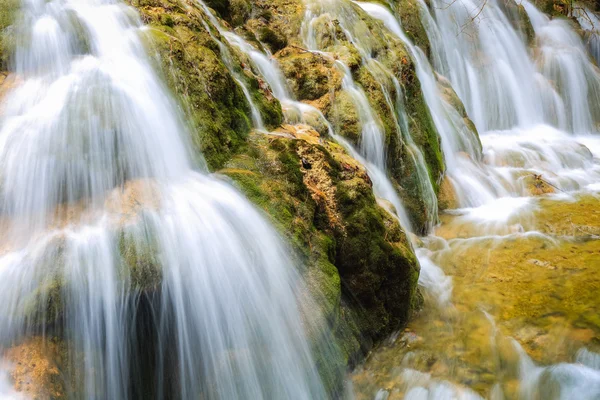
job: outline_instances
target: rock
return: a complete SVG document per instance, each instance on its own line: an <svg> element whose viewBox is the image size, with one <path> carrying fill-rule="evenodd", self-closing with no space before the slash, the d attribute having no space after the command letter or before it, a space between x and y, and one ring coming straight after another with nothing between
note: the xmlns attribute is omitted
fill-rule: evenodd
<svg viewBox="0 0 600 400"><path fill-rule="evenodd" d="M14 383L15 390L35 399L65 398L65 389L63 383L64 376L61 375L61 363L65 361L63 344L59 340L34 337L8 349L5 354L5 359L12 364L10 375Z"/></svg>
<svg viewBox="0 0 600 400"><path fill-rule="evenodd" d="M438 206L440 211L455 209L459 207L456 191L449 177L445 176L440 185L438 197Z"/></svg>
<svg viewBox="0 0 600 400"><path fill-rule="evenodd" d="M522 182L525 187L525 189L530 195L534 196L538 196L555 193L556 189L543 179L542 175L533 174L529 174L521 178Z"/></svg>
<svg viewBox="0 0 600 400"><path fill-rule="evenodd" d="M0 19L0 72L8 70L10 55L13 49L14 44L13 41L13 33L10 28L10 26L17 17L21 3L17 0L0 0Z"/></svg>
<svg viewBox="0 0 600 400"><path fill-rule="evenodd" d="M329 311L328 321L342 321L344 313L358 314L356 322L361 335L363 348L369 348L372 341L382 339L407 320L416 300L416 282L418 275L418 264L407 238L395 219L378 205L372 192L371 183L363 167L354 160L337 144L324 140L322 144L311 140L314 136L293 139L302 128L294 127L288 136L276 136L252 135L250 142L252 156L241 155L232 159L221 173L231 177L244 193L268 214L295 247L300 256L308 261L310 274L335 277L345 283L326 296L332 307L325 306ZM350 359L362 351L355 344L347 348ZM339 302L342 295L354 301L344 306ZM357 343L357 338L353 333L344 340ZM311 169L302 169L302 159L311 164ZM330 272L324 275L318 271L323 268ZM315 290L328 286L322 282ZM336 322L333 329L340 329Z"/></svg>
<svg viewBox="0 0 600 400"><path fill-rule="evenodd" d="M337 68L334 68L333 60L328 58L321 54L308 51L299 47L288 47L277 54L277 60L285 77L297 99L311 101L320 99L324 96L329 95L330 91L338 89L341 85L341 76Z"/></svg>
<svg viewBox="0 0 600 400"><path fill-rule="evenodd" d="M197 4L183 5L176 0L145 0L137 5L142 17L150 27L147 38L149 47L160 56L160 67L164 72L164 77L168 85L184 104L188 123L191 129L192 142L196 149L202 152L210 167L219 168L233 154L243 147L245 139L252 127L249 106L242 90L235 81L222 61L219 47L211 37L200 21L206 18ZM262 88L257 77L248 69L244 69L244 79L267 127L277 127L282 121L283 116L280 103ZM229 2L216 1L215 6L222 4L228 7ZM171 16L167 24L165 15ZM237 60L241 68L242 60ZM228 43L223 37L221 42Z"/></svg>

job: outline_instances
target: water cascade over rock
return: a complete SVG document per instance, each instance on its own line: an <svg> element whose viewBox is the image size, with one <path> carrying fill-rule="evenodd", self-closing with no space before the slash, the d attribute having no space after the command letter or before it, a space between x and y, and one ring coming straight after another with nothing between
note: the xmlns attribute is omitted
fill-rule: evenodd
<svg viewBox="0 0 600 400"><path fill-rule="evenodd" d="M0 341L5 357L11 361L12 347L42 335L55 338L63 348L62 365L53 380L60 388L51 396L94 399L153 398L285 398L312 399L329 397L316 366L309 337L319 337L322 320L284 246L257 210L230 186L195 169L188 150L186 130L172 101L152 70L140 38L141 24L135 10L118 3L98 1L32 2L25 2L21 21L17 22L16 75L19 81L5 100L0 133L0 148L3 236L0 263ZM34 383L21 389L35 396L50 396ZM331 342L320 351L335 350Z"/></svg>
<svg viewBox="0 0 600 400"><path fill-rule="evenodd" d="M439 128L448 174L457 196L453 209L441 216L442 224L423 240L420 255L427 310L395 337L354 376L355 390L380 398L501 399L564 399L572 397L592 400L600 395L595 353L580 349L598 332L588 301L587 290L593 298L594 289L565 275L571 267L580 272L591 268L588 278L596 282L598 236L586 236L596 225L596 219L579 220L576 216L588 203L597 205L598 159L598 70L572 24L564 19L547 17L530 3L470 2L433 2L428 5L421 3L421 19L431 46L432 71L419 77L427 98L427 82L433 82L431 99L442 98L443 88L449 85L461 99L480 136L483 149L459 147L462 130ZM365 3L362 7L408 43L406 36L393 14L383 6ZM434 119L452 121L433 100L427 103ZM563 252L568 248L576 255L580 249L577 243L593 252L591 257L568 256ZM375 385L364 377L373 371L388 371ZM429 63L421 56L423 71ZM465 162L457 163L466 152Z"/></svg>
<svg viewBox="0 0 600 400"><path fill-rule="evenodd" d="M114 0L24 0L20 10L16 0L0 1L0 78L0 398L147 399L454 399L600 399L599 297L600 238L600 80L597 17L590 2L575 5L561 0L518 1L482 0L392 0L373 2L342 0L142 0L126 5Z"/></svg>

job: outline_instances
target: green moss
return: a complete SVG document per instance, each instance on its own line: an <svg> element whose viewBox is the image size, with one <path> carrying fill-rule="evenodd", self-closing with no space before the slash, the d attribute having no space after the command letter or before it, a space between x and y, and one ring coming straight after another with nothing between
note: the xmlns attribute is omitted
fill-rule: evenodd
<svg viewBox="0 0 600 400"><path fill-rule="evenodd" d="M23 308L27 321L28 325L32 327L43 329L59 320L64 313L63 302L63 282L61 277L57 275L53 275L44 280L41 285L25 298Z"/></svg>
<svg viewBox="0 0 600 400"><path fill-rule="evenodd" d="M260 41L267 44L270 48L273 53L274 53L286 47L287 45L287 39L282 35L268 27L265 26L260 29L259 33L259 37Z"/></svg>
<svg viewBox="0 0 600 400"><path fill-rule="evenodd" d="M246 0L230 0L230 4L229 21L233 26L240 26L244 24L250 16L252 11L252 7L250 3Z"/></svg>
<svg viewBox="0 0 600 400"><path fill-rule="evenodd" d="M406 236L399 237L399 242L393 243L387 237L386 221L390 223L386 212L377 206L370 188L363 183L353 180L343 182L338 185L338 198L347 228L346 235L341 239L337 253L336 265L344 267L341 273L352 296L358 299L368 312L360 318L361 331L365 331L368 324L375 339L380 339L407 321L410 311L408 304L398 300L402 298L411 303L415 294L416 282L418 278L418 265Z"/></svg>
<svg viewBox="0 0 600 400"><path fill-rule="evenodd" d="M410 70L405 79L406 99L406 109L409 119L409 126L416 144L421 148L427 165L433 187L436 193L438 192L440 183L445 171L444 156L441 149L440 139L427 106L423 97L418 79L414 70Z"/></svg>
<svg viewBox="0 0 600 400"><path fill-rule="evenodd" d="M196 7L182 9L177 2L164 4L158 0L145 0L144 5L139 7L143 17L152 28L149 34L149 46L159 54L159 67L164 73L167 84L183 103L193 144L197 152L202 152L210 168L215 169L221 168L232 155L244 149L247 136L252 128L250 107L243 92L231 75L222 60L219 47L201 23L204 14ZM247 84L253 101L260 111L266 126L272 128L279 126L283 119L283 114L279 102L259 84L258 80L249 69L242 69L242 61L237 59L234 51L230 50L238 65L236 71ZM211 33L218 36L217 32Z"/></svg>
<svg viewBox="0 0 600 400"><path fill-rule="evenodd" d="M0 0L0 71L8 69L10 54L12 51L12 33L8 27L12 24L16 17L20 6L20 0Z"/></svg>
<svg viewBox="0 0 600 400"><path fill-rule="evenodd" d="M359 120L359 116L354 103L349 93L345 91L339 91L336 94L328 117L332 123L336 132L347 138L350 142L356 146L360 143L362 132Z"/></svg>
<svg viewBox="0 0 600 400"><path fill-rule="evenodd" d="M229 14L230 0L204 0L204 3L215 11L220 14L220 16L226 19Z"/></svg>
<svg viewBox="0 0 600 400"><path fill-rule="evenodd" d="M416 45L424 50L425 54L429 54L430 50L430 45L426 31L421 22L421 14L420 7L418 0L395 0L395 9L400 19L404 31L409 39Z"/></svg>
<svg viewBox="0 0 600 400"><path fill-rule="evenodd" d="M339 72L335 69L331 60L319 54L305 51L295 48L286 48L277 54L278 62L283 73L286 77L296 98L303 100L316 100L328 95L331 91L340 87L341 83L341 78Z"/></svg>
<svg viewBox="0 0 600 400"><path fill-rule="evenodd" d="M156 239L156 235L146 224L133 230L123 231L119 234L119 239L118 246L122 267L123 278L129 281L131 286L134 290L145 291L153 291L162 283L162 271Z"/></svg>
<svg viewBox="0 0 600 400"><path fill-rule="evenodd" d="M175 29L165 25L154 25L151 31L151 43L158 52L168 86L173 90L184 103L193 145L198 151L203 153L210 167L218 169L235 152L241 148L251 128L250 110L243 93L231 76L214 48L209 47L210 41L206 42L206 32L187 28L176 22ZM176 17L171 20L177 21Z"/></svg>

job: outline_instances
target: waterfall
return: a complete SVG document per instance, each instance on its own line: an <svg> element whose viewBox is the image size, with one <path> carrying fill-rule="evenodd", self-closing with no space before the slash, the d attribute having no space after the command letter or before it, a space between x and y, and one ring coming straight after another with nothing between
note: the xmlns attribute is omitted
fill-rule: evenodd
<svg viewBox="0 0 600 400"><path fill-rule="evenodd" d="M436 70L450 80L480 132L511 129L515 127L527 128L539 124L547 124L566 131L581 134L595 131L599 116L596 109L600 75L583 50L583 45L566 21L555 19L551 21L527 1L523 4L535 31L536 52L529 52L524 34L517 30L496 1L486 2L469 1L460 4L455 3L443 8L441 3L434 3L432 19L427 8L424 8L423 24L426 28L432 47L432 56ZM562 110L567 107L567 118L562 118Z"/></svg>
<svg viewBox="0 0 600 400"><path fill-rule="evenodd" d="M597 110L600 74L585 53L581 42L566 22L558 20L550 20L527 2L523 4L535 31L535 51L528 51L526 35L516 29L498 2L485 2L452 3L449 7L436 3L431 14L429 8L422 3L422 20L432 47L432 59L436 72L448 78L452 86L465 105L468 114L478 128L483 148L483 163L476 167L461 160L466 166L460 180L453 178L462 207L476 207L506 196L517 197L529 195L522 184L523 178L537 173L562 190L589 189L600 176L597 164L593 161L598 149L597 140L591 136L581 136L597 131L598 115ZM462 187L465 181L481 188L471 197ZM453 179L451 164L449 164L449 176Z"/></svg>
<svg viewBox="0 0 600 400"><path fill-rule="evenodd" d="M307 8L301 34L308 49L328 55L322 48L314 25L324 17L336 20L340 25L348 41L358 49L363 64L369 66L369 70L385 97L387 105L395 122L398 137L404 144L416 171L421 198L425 201L430 225L437 219L437 201L421 150L414 143L409 131L402 97L403 93L400 83L391 71L371 56L371 46L363 25L351 4L336 0L329 0L325 2L306 1ZM361 162L366 166L374 186L374 191L377 196L390 202L395 207L395 212L404 228L412 232L413 228L404 206L387 172L387 151L384 132L377 114L372 108L364 91L354 80L350 69L343 59L336 59L335 64L342 73L342 89L350 95L358 114L361 127L361 139L358 154L346 141L342 141L352 154L362 160ZM392 97L392 89L396 95Z"/></svg>
<svg viewBox="0 0 600 400"><path fill-rule="evenodd" d="M420 48L416 47L406 36L397 18L385 7L378 4L356 2L359 6L374 18L382 21L387 28L405 44L413 60L425 100L434 123L441 140L448 176L456 188L461 205L468 206L480 205L492 199L500 193L505 193L503 186L485 177L485 173L481 172L481 155L476 135L466 124L460 114L449 102L445 101L434 73L427 59ZM467 154L468 158L460 155L460 153Z"/></svg>
<svg viewBox="0 0 600 400"><path fill-rule="evenodd" d="M151 68L139 37L143 28L135 11L122 4L104 0L26 1L23 20L19 22L15 72L20 82L8 96L0 130L1 193L4 231L0 261L0 345L3 352L34 335L60 338L66 345L65 395L71 398L104 399L141 398L195 398L218 399L249 398L324 399L328 396L312 355L312 339L321 335L319 314L283 244L258 211L228 185L198 170L187 151L186 131L172 101Z"/></svg>
<svg viewBox="0 0 600 400"><path fill-rule="evenodd" d="M265 131L265 127L260 112L253 99L250 90L245 82L245 79L243 75L236 66L232 55L228 47L217 37L213 34L211 28L207 22L202 19L201 22L208 33L219 48L222 60L233 78L241 89L251 109L252 120L255 128L260 131ZM217 19L203 1L199 0L197 2L201 7L211 23L217 30L219 34L228 38L228 33L221 25Z"/></svg>
<svg viewBox="0 0 600 400"><path fill-rule="evenodd" d="M590 10L584 7L579 7L574 10L574 14L582 28L586 31L585 39L588 51L594 59L597 66L600 62L600 20L597 15Z"/></svg>

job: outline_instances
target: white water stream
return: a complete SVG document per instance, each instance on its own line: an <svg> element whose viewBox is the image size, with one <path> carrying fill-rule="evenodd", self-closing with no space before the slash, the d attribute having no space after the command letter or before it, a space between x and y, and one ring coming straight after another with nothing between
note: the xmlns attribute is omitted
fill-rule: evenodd
<svg viewBox="0 0 600 400"><path fill-rule="evenodd" d="M0 127L1 200L4 231L0 261L0 346L4 351L31 335L58 335L64 337L68 365L73 376L65 381L68 397L94 399L152 398L259 399L316 399L328 397L315 365L306 328L314 338L320 336L319 314L288 255L288 250L261 216L235 189L196 169L186 151L186 131L167 92L155 76L140 40L143 28L135 11L117 2L98 0L26 1L22 19L18 24L19 33L16 60L17 85L7 97ZM302 317L305 307L311 311L311 318Z"/></svg>
<svg viewBox="0 0 600 400"><path fill-rule="evenodd" d="M320 330L318 315L313 322L302 319L305 290L285 247L257 211L231 187L195 169L187 153L186 132L168 95L151 69L139 38L141 26L135 11L118 3L93 0L27 1L15 58L18 86L8 96L0 125L2 225L0 267L0 344L5 350L32 334L64 334L70 363L76 370L72 398L166 397L319 399L329 397L316 369L305 326ZM495 234L502 241L509 218L533 205L522 178L536 173L563 191L598 191L600 187L600 141L596 135L600 118L600 74L587 52L597 58L594 32L586 45L565 21L549 19L525 0L523 4L535 31L536 52L529 49L526 39L495 0L447 3L432 0L432 12L422 3L422 19L432 46L432 67L422 50L410 43L395 15L379 4L355 3L405 43L415 65L426 102L442 142L448 175L458 192L460 218L479 226L482 240ZM372 56L355 7L350 1L309 2L303 34L308 49L323 51L313 24L325 16L336 20L384 92L400 136L409 149L422 183L421 192L437 208L421 152L412 140L406 124L398 80ZM404 227L410 231L410 220L386 170L388 164L383 128L363 89L355 82L348 66L338 59L344 87L358 110L362 133L358 152L330 128L330 133L367 167L377 195L392 202ZM575 363L538 368L523 352L521 359L522 398L566 399L575 391L582 400L600 397L598 355L581 350ZM247 55L284 106L289 122L312 113L324 119L315 108L295 101L274 61L222 26L202 2L211 23L230 44ZM406 399L480 398L474 392L405 367ZM418 249L422 270L420 282L443 308L452 308L452 280L432 261L438 250ZM442 84L451 84L480 133L483 152L460 114L442 95ZM234 65L229 49L215 36L228 68L244 92L251 107L255 127L263 129L260 114ZM140 255L151 249L149 278L132 269L121 246L125 240ZM141 353L132 339L140 335L139 318L151 324L145 349ZM58 298L65 312L54 316L46 305ZM14 394L2 380L0 387L9 399ZM490 398L501 399L502 389L493 389ZM151 293L139 292L140 284L152 286ZM389 395L382 389L375 397L383 400Z"/></svg>
<svg viewBox="0 0 600 400"><path fill-rule="evenodd" d="M431 261L491 240L499 244L510 243L511 238L546 237L536 232L513 233L524 229L537 203L530 195L524 182L526 177L537 174L559 189L559 197L569 198L563 192L597 192L600 179L598 124L598 103L600 73L591 60L583 43L569 23L560 19L551 20L526 1L522 3L535 31L535 51L529 50L524 34L517 30L498 2L453 2L433 1L430 9L422 2L422 19L431 43L435 73L421 51L410 43L397 20L388 9L378 4L356 3L373 17L379 19L411 49L425 98L442 140L449 176L456 190L461 209L454 211L463 224L475 227L478 237L446 241L440 238L428 238L430 250L421 250L421 283L433 299L432 306L440 308L441 315L447 315L449 330L460 329L451 322L456 311L449 301L449 278ZM599 374L596 366L582 361L580 356L576 361L587 366L566 363L547 367L539 367L521 350L519 399L597 399L600 395ZM411 370L408 362L400 379L407 385L403 390L405 399L480 399L479 395L462 386L432 378L429 374ZM465 147L470 132L453 125L454 118L442 98L436 73L446 77L465 105L480 134L483 150L482 156L475 146ZM504 399L504 394L499 384L488 393L491 399ZM379 391L375 398L387 398L389 391ZM587 46L594 54L593 35ZM587 352L587 359L595 360L597 355ZM511 226L508 221L518 221L518 227Z"/></svg>

